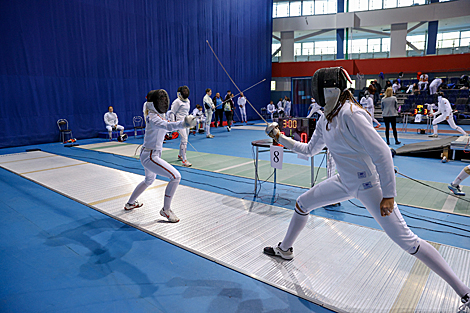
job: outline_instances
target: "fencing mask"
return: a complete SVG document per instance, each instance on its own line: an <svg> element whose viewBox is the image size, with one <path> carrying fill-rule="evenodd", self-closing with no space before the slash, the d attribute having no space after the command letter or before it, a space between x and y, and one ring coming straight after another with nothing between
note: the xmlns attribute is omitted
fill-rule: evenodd
<svg viewBox="0 0 470 313"><path fill-rule="evenodd" d="M352 82L347 71L340 67L333 67L331 68L323 68L316 71L312 78L312 93L314 98L320 106L324 107L324 113L326 117L335 107L341 94L347 87L347 81Z"/></svg>
<svg viewBox="0 0 470 313"><path fill-rule="evenodd" d="M123 135L118 136L117 140L120 142L122 142L126 140L127 140L128 136L127 134L123 134Z"/></svg>
<svg viewBox="0 0 470 313"><path fill-rule="evenodd" d="M159 89L157 90L152 90L148 93L147 98L147 110L150 112L158 113L163 114L167 112L169 108L169 97L167 93L164 89Z"/></svg>
<svg viewBox="0 0 470 313"><path fill-rule="evenodd" d="M186 86L180 86L177 91L177 95L180 100L183 101L187 101L187 100L189 96L190 92L189 88Z"/></svg>

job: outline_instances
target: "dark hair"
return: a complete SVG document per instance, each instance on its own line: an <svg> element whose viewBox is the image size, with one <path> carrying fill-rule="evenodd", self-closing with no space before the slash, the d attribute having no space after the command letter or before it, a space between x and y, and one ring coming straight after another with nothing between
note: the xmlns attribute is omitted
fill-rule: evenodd
<svg viewBox="0 0 470 313"><path fill-rule="evenodd" d="M196 108L199 108L197 109L202 108L201 105L197 104L196 103Z"/></svg>
<svg viewBox="0 0 470 313"><path fill-rule="evenodd" d="M207 93L212 90L209 88L208 88L204 91Z"/></svg>

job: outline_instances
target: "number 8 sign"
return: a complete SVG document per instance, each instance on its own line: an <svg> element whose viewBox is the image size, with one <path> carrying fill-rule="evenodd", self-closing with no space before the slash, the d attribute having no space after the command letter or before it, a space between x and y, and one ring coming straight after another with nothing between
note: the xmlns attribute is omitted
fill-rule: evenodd
<svg viewBox="0 0 470 313"><path fill-rule="evenodd" d="M270 145L270 153L271 167L278 169L282 169L283 157L283 147L281 146Z"/></svg>

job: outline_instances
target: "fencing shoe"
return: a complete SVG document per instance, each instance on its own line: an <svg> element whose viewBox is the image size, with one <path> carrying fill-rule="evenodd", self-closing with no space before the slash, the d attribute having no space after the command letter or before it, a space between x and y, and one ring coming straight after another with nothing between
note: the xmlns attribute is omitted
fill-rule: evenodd
<svg viewBox="0 0 470 313"><path fill-rule="evenodd" d="M186 167L190 167L193 165L187 160L183 161L182 160L182 165Z"/></svg>
<svg viewBox="0 0 470 313"><path fill-rule="evenodd" d="M271 256L278 256L286 260L292 260L294 257L293 249L292 247L288 249L285 251L280 248L280 244L282 243L279 243L278 246L272 247L265 247L264 249L264 253Z"/></svg>
<svg viewBox="0 0 470 313"><path fill-rule="evenodd" d="M178 160L183 161L183 160L182 156L178 155Z"/></svg>
<svg viewBox="0 0 470 313"><path fill-rule="evenodd" d="M205 137L209 138L213 138L215 137L211 134L210 134Z"/></svg>
<svg viewBox="0 0 470 313"><path fill-rule="evenodd" d="M124 209L129 211L130 210L134 210L132 209L138 208L144 205L142 204L144 203L138 203L140 202L136 201L132 204L128 203L126 203Z"/></svg>
<svg viewBox="0 0 470 313"><path fill-rule="evenodd" d="M427 137L436 138L438 137L438 134L431 134L433 135L430 135Z"/></svg>
<svg viewBox="0 0 470 313"><path fill-rule="evenodd" d="M470 308L470 293L468 293L463 297L461 298L461 302L463 303L459 308L459 312L466 312L466 308Z"/></svg>
<svg viewBox="0 0 470 313"><path fill-rule="evenodd" d="M456 195L461 196L465 196L465 192L462 191L459 185L458 186L454 186L452 183L448 185L449 190L450 190Z"/></svg>
<svg viewBox="0 0 470 313"><path fill-rule="evenodd" d="M160 212L160 215L168 219L168 221L172 223L176 223L179 222L180 219L171 211L171 209L166 211L162 208Z"/></svg>

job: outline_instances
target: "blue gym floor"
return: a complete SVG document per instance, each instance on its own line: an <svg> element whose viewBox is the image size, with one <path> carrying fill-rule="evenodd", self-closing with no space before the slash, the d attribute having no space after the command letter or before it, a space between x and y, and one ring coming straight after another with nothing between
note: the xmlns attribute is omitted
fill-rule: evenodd
<svg viewBox="0 0 470 313"><path fill-rule="evenodd" d="M0 312L310 312L332 312L316 305L207 260L119 222L111 218L0 168L1 205L0 270L2 281L0 296ZM254 199L254 180L188 168L178 167L182 175L181 184L232 196L273 204L293 209L296 199L305 189L265 182L261 184L260 196ZM411 229L423 239L463 248L470 249L470 217L404 206L399 207ZM257 130L240 130L235 125L230 133L224 128L212 128L215 139L207 139L202 133L190 137L189 142L200 152L252 158L253 152L250 141L266 138L264 132ZM41 150L143 175L143 170L139 161L131 158L75 148L67 148L59 143L1 149L0 154L14 153L36 148ZM444 164L437 159L396 156L394 162L401 172L416 179L446 183L451 182L467 163L455 160ZM378 229L378 226L356 199L338 206L315 210L312 214ZM284 154L284 162L309 165L307 161L301 160L293 154ZM179 139L166 142L164 147L178 149ZM106 141L102 139L78 140L80 145ZM128 142L141 144L143 139L130 137ZM316 167L322 162L323 154L314 158ZM415 132L412 128L424 128L422 125L409 125L409 132ZM420 140L400 139L404 145ZM268 153L261 153L259 158L268 160ZM451 129L446 125L440 124L438 129ZM470 131L470 125L463 125L464 130ZM202 212L200 218L211 218ZM461 184L470 186L470 179Z"/></svg>

